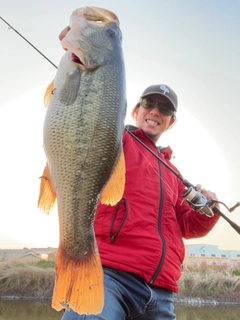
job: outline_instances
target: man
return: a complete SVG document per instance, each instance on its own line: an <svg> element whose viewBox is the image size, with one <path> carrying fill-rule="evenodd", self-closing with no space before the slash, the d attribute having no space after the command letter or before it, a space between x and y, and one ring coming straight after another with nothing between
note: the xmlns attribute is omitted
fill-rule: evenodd
<svg viewBox="0 0 240 320"><path fill-rule="evenodd" d="M181 273L181 267L184 257L184 250L183 237L187 239L205 236L214 226L219 218L218 214L211 218L193 210L183 199L182 195L185 191L185 187L177 176L172 173L153 153L159 157L177 172L180 173L170 162L172 152L169 147L165 148L157 147L156 144L162 134L174 124L178 107L177 95L169 86L158 84L146 88L132 112L132 115L136 122L136 127L132 126L126 127L123 136L123 147L126 165L126 182L123 197L117 205L111 206L99 204L97 209L94 227L98 246L104 271L105 298L103 312L98 315L81 316L72 311L65 311L63 320L97 319L120 320L128 319L149 320L159 319L164 320L174 320L173 292L178 292L177 282ZM217 199L216 194L206 190L197 184L196 188L209 200L213 198Z"/></svg>

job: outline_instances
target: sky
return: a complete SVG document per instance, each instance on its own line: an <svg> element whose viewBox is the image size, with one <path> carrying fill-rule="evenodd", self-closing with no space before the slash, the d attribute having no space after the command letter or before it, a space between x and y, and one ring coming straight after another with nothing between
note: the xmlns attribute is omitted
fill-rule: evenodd
<svg viewBox="0 0 240 320"><path fill-rule="evenodd" d="M119 17L123 38L123 48L126 72L128 111L125 123L134 123L129 114L146 87L152 84L162 83L170 86L177 93L179 101L179 109L177 113L177 122L172 129L161 137L158 144L162 146L170 145L174 154L173 162L185 178L193 184L200 183L204 188L216 192L220 201L230 207L240 200L240 129L239 125L240 41L240 0L188 0L110 1L106 0L84 1L67 0L35 1L33 6L31 0L8 0L0 10L1 16L50 60L57 66L64 52L58 39L58 34L68 24L71 13L77 8L89 5L102 7L111 10ZM40 177L45 165L45 157L42 146L42 130L45 112L43 101L45 89L55 76L57 69L0 19L1 54L0 65L0 163L1 170L0 187L0 248L10 248L58 246L58 218L56 207L50 216L43 214L37 207ZM188 244L199 243L217 245L222 250L240 250L240 236L222 217L213 230L204 238L184 241ZM231 213L221 206L222 211L240 226L240 207Z"/></svg>

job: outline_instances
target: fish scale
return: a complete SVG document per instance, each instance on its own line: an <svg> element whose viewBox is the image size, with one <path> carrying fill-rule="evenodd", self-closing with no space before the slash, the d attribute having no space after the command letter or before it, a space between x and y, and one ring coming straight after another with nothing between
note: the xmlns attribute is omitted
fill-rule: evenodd
<svg viewBox="0 0 240 320"><path fill-rule="evenodd" d="M93 226L96 209L99 200L103 203L111 205L120 200L124 189L125 173L125 166L122 148L122 136L126 105L125 72L121 41L122 37L117 16L106 9L91 7L76 9L70 18L71 29L62 41L62 45L67 51L62 58L55 79L46 90L45 101L48 106L44 122L43 135L43 144L47 162L41 181L38 207L49 213L57 199L59 222L59 246L55 262L56 274L52 305L57 310L70 307L79 314L97 314L102 310L104 298L103 293L103 272L94 233Z"/></svg>

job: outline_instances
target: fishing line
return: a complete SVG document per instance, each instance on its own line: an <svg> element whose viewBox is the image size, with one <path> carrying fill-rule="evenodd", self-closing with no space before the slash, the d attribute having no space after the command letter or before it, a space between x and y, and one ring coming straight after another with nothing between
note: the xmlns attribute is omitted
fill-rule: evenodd
<svg viewBox="0 0 240 320"><path fill-rule="evenodd" d="M236 231L240 234L240 226L239 226L225 215L215 204L216 203L222 204L223 205L227 208L229 212L231 212L237 208L239 205L240 207L240 202L239 202L234 206L232 208L228 208L225 203L222 202L217 200L211 199L213 200L208 201L203 205L205 206L199 205L198 206L198 201L196 203L192 201L202 199L198 197L200 195L197 195L196 199L194 198L190 200L193 200L189 202L187 198L186 200L195 211L198 211L198 207L200 208L209 207L214 204L214 208L213 209L215 213L216 213L226 220L231 226ZM143 146L155 157L165 166L176 176L177 176L188 189L188 190L192 189L192 188L196 190L194 186L189 182L185 179L183 178L181 174L179 174L164 161L147 146L127 128L125 128L128 133L138 142ZM204 213L207 215L204 211L204 209L202 213ZM185 199L184 195L183 196ZM201 213L201 208L200 211Z"/></svg>
<svg viewBox="0 0 240 320"><path fill-rule="evenodd" d="M1 20L9 26L9 29L12 29L14 31L23 39L31 46L40 54L49 62L56 68L59 68L49 59L39 50L29 41L20 33L14 28L5 20L1 17L0 18Z"/></svg>
<svg viewBox="0 0 240 320"><path fill-rule="evenodd" d="M156 154L146 145L136 136L128 129L125 130L134 138L143 146L155 157L165 166L176 176L181 180L186 187L195 187L185 179L183 178L181 174L179 174L170 166L164 161Z"/></svg>
<svg viewBox="0 0 240 320"><path fill-rule="evenodd" d="M126 131L131 135L140 143L154 156L164 165L176 176L180 179L187 188L193 188L195 187L174 170L149 148L138 139L135 135L131 133L131 131L127 129ZM28 40L19 32L13 27L4 19L0 16L0 18L4 23L8 25L9 29L11 29L14 31L24 40L31 46L41 55L50 63L57 69L58 69L58 67ZM240 227L228 218L215 206L215 208L218 214L224 218L240 235ZM217 202L220 203L224 204L227 209L231 212L232 211L237 207L240 206L240 202L239 202L233 207L229 209L225 204L219 201ZM150 163L148 159L146 157L146 160ZM162 177L158 174L162 180Z"/></svg>
<svg viewBox="0 0 240 320"><path fill-rule="evenodd" d="M163 178L159 172L153 165L142 151L139 147L139 144L136 143L135 145L138 150L142 155L145 159L147 163L148 163L159 178L163 182ZM155 157L161 162L164 161L156 154L144 144L143 143L139 143L144 147ZM166 181L164 181L164 182L170 189L177 198L181 201L182 199L183 198L178 195L180 194L175 193L175 192L170 184ZM139 140L129 129L127 125L125 128L125 129L127 132L128 133L135 138L136 142Z"/></svg>

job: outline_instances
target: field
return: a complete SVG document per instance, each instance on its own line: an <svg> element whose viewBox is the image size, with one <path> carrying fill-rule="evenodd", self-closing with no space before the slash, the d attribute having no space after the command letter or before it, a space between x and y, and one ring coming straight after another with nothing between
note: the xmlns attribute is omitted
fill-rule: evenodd
<svg viewBox="0 0 240 320"><path fill-rule="evenodd" d="M178 294L174 295L177 302L184 303L236 303L240 304L240 270L214 270L208 269L204 270L184 269L181 277L179 281L179 285L180 289ZM4 262L0 263L0 299L29 299L42 300L51 299L53 290L55 274L54 263L53 261L43 261L43 260L36 263L28 263L16 262L8 263Z"/></svg>
<svg viewBox="0 0 240 320"><path fill-rule="evenodd" d="M223 270L215 269L197 270L191 269L189 270L184 270L181 277L179 281L179 285L180 289L178 294L176 296L177 301L181 301L183 302L190 299L190 302L203 304L204 303L235 303L240 304L240 270Z"/></svg>

